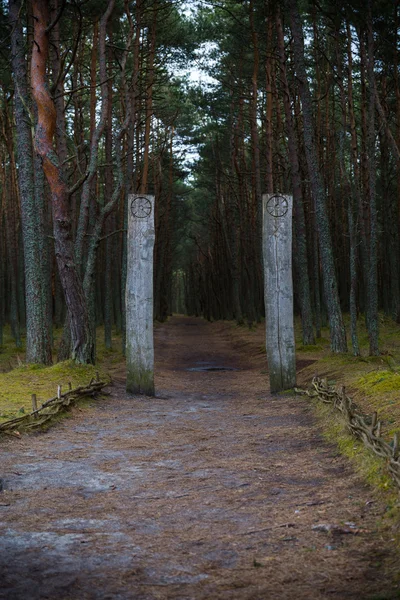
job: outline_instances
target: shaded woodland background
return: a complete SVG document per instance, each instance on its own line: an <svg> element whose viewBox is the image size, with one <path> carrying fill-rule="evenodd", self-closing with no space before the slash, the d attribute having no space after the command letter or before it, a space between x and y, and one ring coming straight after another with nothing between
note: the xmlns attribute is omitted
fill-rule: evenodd
<svg viewBox="0 0 400 600"><path fill-rule="evenodd" d="M0 2L0 344L4 324L10 324L16 346L21 348L26 330L26 361L48 364L52 361L53 328L64 328L58 358L74 357L78 362L95 362L95 326L104 325L106 347L110 347L112 328L124 333L124 289L126 274L126 228L129 193L153 193L156 197L155 318L164 321L172 311L251 324L264 318L261 243L261 193L280 192L294 195L294 273L296 310L301 317L304 345L314 344L325 324L329 324L332 351L358 353L357 320L361 315L366 321L371 355L379 354L379 310L400 322L399 242L400 154L399 3L392 0L306 1L269 2L253 0L198 3L197 12L190 12L185 2L161 0L110 1L12 0ZM184 72L189 64L206 72L204 85L196 84ZM345 332L342 312L350 312L350 332Z"/></svg>

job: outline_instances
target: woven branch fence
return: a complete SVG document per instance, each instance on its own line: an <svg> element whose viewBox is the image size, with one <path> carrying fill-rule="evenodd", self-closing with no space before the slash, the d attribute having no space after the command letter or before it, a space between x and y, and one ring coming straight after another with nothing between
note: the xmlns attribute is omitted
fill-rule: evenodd
<svg viewBox="0 0 400 600"><path fill-rule="evenodd" d="M350 397L346 394L345 387L335 388L328 385L327 380L314 377L309 390L295 389L297 393L321 400L324 404L329 404L342 413L345 419L347 426L352 434L363 442L366 447L374 452L374 454L386 460L389 473L394 481L398 488L400 488L400 462L399 439L397 432L391 443L387 443L381 435L382 424L378 420L378 416L376 412L371 416L367 416L360 413Z"/></svg>
<svg viewBox="0 0 400 600"><path fill-rule="evenodd" d="M30 431L42 427L57 415L71 406L84 397L94 397L102 391L102 389L111 382L101 381L98 372L95 378L92 378L88 385L78 387L72 390L70 382L68 385L70 389L62 394L62 386L58 385L57 395L43 403L38 408L36 395L32 393L32 412L5 422L0 424L0 433L18 436L20 430Z"/></svg>

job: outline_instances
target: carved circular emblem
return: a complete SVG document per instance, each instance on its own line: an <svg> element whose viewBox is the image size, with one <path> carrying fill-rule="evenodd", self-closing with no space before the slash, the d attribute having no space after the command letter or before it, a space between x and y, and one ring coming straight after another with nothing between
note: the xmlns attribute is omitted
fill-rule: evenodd
<svg viewBox="0 0 400 600"><path fill-rule="evenodd" d="M131 212L133 217L140 218L145 218L151 215L152 210L152 206L151 201L147 198L143 196L136 196L131 202Z"/></svg>
<svg viewBox="0 0 400 600"><path fill-rule="evenodd" d="M269 198L266 205L266 209L270 215L277 218L282 217L286 215L288 211L288 202L286 198L280 195L274 195Z"/></svg>

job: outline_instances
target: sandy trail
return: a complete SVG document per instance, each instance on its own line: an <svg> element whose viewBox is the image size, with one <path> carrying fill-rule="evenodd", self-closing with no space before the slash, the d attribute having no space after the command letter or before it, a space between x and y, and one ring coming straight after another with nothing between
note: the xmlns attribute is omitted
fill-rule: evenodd
<svg viewBox="0 0 400 600"><path fill-rule="evenodd" d="M122 377L111 390L113 394L51 429L48 433L0 442L0 469L6 488L0 495L0 599L133 599L137 600L178 599L348 599L398 597L398 590L384 574L384 566L391 550L391 540L376 530L376 522L383 509L341 456L323 440L305 400L295 397L269 396L262 360L247 355L246 348L233 347L223 328L200 320L176 317L156 330L158 399L126 396ZM313 531L312 526L323 523L340 525L353 522L360 533L343 535ZM216 366L238 370L217 371Z"/></svg>

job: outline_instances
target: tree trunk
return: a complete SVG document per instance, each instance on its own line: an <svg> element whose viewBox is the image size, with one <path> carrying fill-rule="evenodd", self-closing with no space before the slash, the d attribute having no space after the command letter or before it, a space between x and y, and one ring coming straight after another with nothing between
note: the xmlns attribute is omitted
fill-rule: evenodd
<svg viewBox="0 0 400 600"><path fill-rule="evenodd" d="M289 0L290 13L294 50L294 58L296 73L299 80L299 88L303 111L304 129L304 142L312 192L316 204L316 211L325 298L330 326L331 350L336 353L347 352L346 334L340 305L335 268L324 186L319 169L313 129L312 101L305 68L303 31L297 4L297 0Z"/></svg>
<svg viewBox="0 0 400 600"><path fill-rule="evenodd" d="M291 107L290 92L286 74L284 39L281 17L277 11L276 22L277 38L281 72L282 92L286 123L286 130L288 138L289 159L290 163L293 192L293 205L295 225L295 245L294 260L298 278L299 300L302 322L303 345L311 345L315 344L309 276L307 249L306 227L302 194L300 172L297 147Z"/></svg>
<svg viewBox="0 0 400 600"><path fill-rule="evenodd" d="M35 150L42 157L44 171L50 188L52 199L53 227L55 242L55 249L60 277L70 317L73 359L80 363L89 363L94 362L93 349L93 334L90 329L82 282L74 258L74 248L71 231L71 223L69 211L69 197L66 185L62 178L58 157L53 145L53 140L56 124L56 111L46 85L46 66L48 55L48 34L46 29L48 25L49 9L48 0L33 0L34 24L34 43L31 67L31 78L33 95L38 111L38 120L35 139Z"/></svg>
<svg viewBox="0 0 400 600"><path fill-rule="evenodd" d="M43 206L37 208L35 201L34 163L32 141L30 116L27 110L29 103L25 54L25 43L23 34L22 21L20 17L21 5L21 0L9 0L9 16L11 24L11 61L15 85L14 103L16 127L16 144L18 160L18 181L21 203L21 218L25 272L26 316L26 359L28 363L51 364L52 360L51 337L50 324L48 318L48 290L44 288L44 279L42 258L40 250L45 236L43 214Z"/></svg>
<svg viewBox="0 0 400 600"><path fill-rule="evenodd" d="M152 7L153 13L153 17L150 32L150 43L147 67L146 101L146 119L145 124L144 147L143 166L141 179L140 192L142 194L146 194L148 187L149 160L150 148L150 140L151 124L153 113L153 95L154 73L154 63L156 44L156 33L158 9L157 0L155 1Z"/></svg>
<svg viewBox="0 0 400 600"><path fill-rule="evenodd" d="M266 74L266 193L274 193L273 170L273 154L272 150L273 142L272 119L273 104L272 83L272 43L273 23L271 17L267 23L267 55L265 68Z"/></svg>
<svg viewBox="0 0 400 600"><path fill-rule="evenodd" d="M368 90L368 132L367 143L368 159L370 226L369 247L369 276L366 284L369 301L368 305L369 311L368 328L370 347L370 355L374 356L379 355L379 340L378 297L378 275L377 271L378 253L378 222L376 200L376 177L375 154L375 86L374 63L374 45L372 25L372 0L368 0L367 27L367 51L368 57L367 68Z"/></svg>
<svg viewBox="0 0 400 600"><path fill-rule="evenodd" d="M112 348L112 304L113 298L112 281L113 255L112 257L113 244L112 231L115 220L114 215L110 215L105 222L106 243L104 273L104 336L105 346L108 350ZM112 73L110 73L108 84L108 98L109 96L107 122L105 133L105 159L106 159L104 192L105 198L104 203L107 203L111 197L113 192L113 167L112 138ZM109 65L112 65L112 53L110 48L108 48L108 55Z"/></svg>
<svg viewBox="0 0 400 600"><path fill-rule="evenodd" d="M141 23L142 15L142 4L141 0L137 0L136 4L135 23L134 31L135 35L133 51L133 69L131 89L128 88L126 77L123 79L126 111L130 112L130 121L127 130L127 147L126 168L124 182L123 228L122 249L121 282L121 312L122 334L122 351L125 355L126 347L126 310L125 299L127 272L127 242L128 212L129 196L133 190L134 155L136 114L137 110L140 51ZM132 20L128 6L126 6L127 17L132 28Z"/></svg>
<svg viewBox="0 0 400 600"><path fill-rule="evenodd" d="M354 193L349 176L346 170L345 151L345 138L347 130L347 106L352 109L352 85L350 77L349 78L347 100L343 80L343 67L339 44L339 30L335 30L335 37L338 80L340 91L341 116L342 118L339 145L339 164L343 194L347 200L347 214L349 230L349 235L350 257L349 263L350 271L350 286L349 303L351 330L351 336L353 353L356 357L360 354L357 330L357 286L358 282L357 261L357 229L355 222L354 215L357 209L357 198L353 198ZM353 139L353 143L357 153L357 141ZM354 118L354 114L350 119Z"/></svg>
<svg viewBox="0 0 400 600"><path fill-rule="evenodd" d="M107 24L114 8L115 0L109 0L107 8L100 21L99 44L99 66L101 97L101 105L99 121L91 137L89 162L84 183L83 183L79 216L75 244L76 263L81 271L82 265L85 242L85 238L88 228L90 212L90 201L93 182L97 174L99 147L100 141L107 123L108 107L109 100L108 89L106 59L106 53L105 49Z"/></svg>

